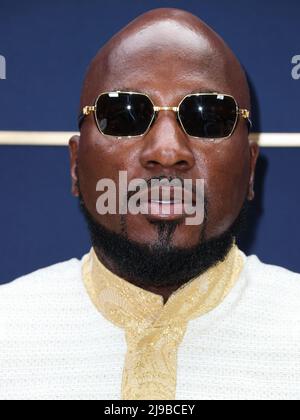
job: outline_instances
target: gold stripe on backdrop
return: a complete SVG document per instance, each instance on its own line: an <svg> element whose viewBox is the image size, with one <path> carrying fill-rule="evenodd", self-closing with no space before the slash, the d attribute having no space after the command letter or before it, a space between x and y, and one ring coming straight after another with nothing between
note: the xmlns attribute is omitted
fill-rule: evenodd
<svg viewBox="0 0 300 420"><path fill-rule="evenodd" d="M69 138L73 135L79 133L67 132L46 132L14 131L0 131L0 145L5 146L67 146ZM253 141L258 141L261 147L300 147L300 133L253 133L249 138Z"/></svg>

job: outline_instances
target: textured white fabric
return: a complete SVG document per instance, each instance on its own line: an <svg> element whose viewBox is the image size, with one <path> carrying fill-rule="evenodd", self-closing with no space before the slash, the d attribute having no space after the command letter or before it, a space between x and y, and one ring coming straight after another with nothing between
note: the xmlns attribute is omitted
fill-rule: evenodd
<svg viewBox="0 0 300 420"><path fill-rule="evenodd" d="M81 276L81 261L73 259L23 277L10 284L0 287L0 399L27 400L70 400L120 399L122 374L126 348L124 332L102 317L92 304L84 288ZM264 264L255 256L245 256L245 266L237 283L221 305L206 315L190 322L178 354L176 399L207 399L300 399L300 276L283 268Z"/></svg>

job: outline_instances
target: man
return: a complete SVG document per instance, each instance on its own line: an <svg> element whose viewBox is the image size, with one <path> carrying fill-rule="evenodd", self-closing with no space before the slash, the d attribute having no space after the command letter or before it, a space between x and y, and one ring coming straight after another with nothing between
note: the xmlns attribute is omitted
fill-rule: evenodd
<svg viewBox="0 0 300 420"><path fill-rule="evenodd" d="M243 224L247 203L254 198L253 185L258 146L249 142L250 98L247 80L239 62L222 39L194 15L175 9L158 9L142 15L110 40L99 52L88 70L81 97L80 134L70 140L71 171L73 194L77 196L90 230L93 248L81 261L75 259L36 272L0 289L0 397L6 399L300 399L300 276L283 268L264 264L255 256L247 257L238 248L235 240ZM124 195L121 191L120 178L126 174L127 183L137 179L145 182L136 204L144 205L145 212L124 211ZM203 210L197 223L187 223L193 214L185 205L189 200L192 211ZM184 197L178 200L175 193L189 190L183 185L186 180L192 180L192 186ZM161 181L156 199L151 195L154 189L151 181ZM180 181L180 186L164 186L164 182ZM129 203L134 191L127 190L125 201ZM204 181L204 190L195 188L199 179ZM110 185L118 186L102 200ZM105 212L105 204L119 210ZM109 179L106 190L101 182ZM167 192L171 193L166 201L162 195ZM112 200L115 193L118 205Z"/></svg>

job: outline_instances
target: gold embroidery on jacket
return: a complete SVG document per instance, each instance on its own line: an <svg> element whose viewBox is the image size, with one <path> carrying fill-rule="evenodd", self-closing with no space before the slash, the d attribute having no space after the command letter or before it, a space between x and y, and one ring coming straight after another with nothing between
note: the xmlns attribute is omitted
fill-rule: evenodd
<svg viewBox="0 0 300 420"><path fill-rule="evenodd" d="M188 322L211 311L221 303L234 285L239 276L244 264L243 257L237 246L233 245L224 261L209 269L203 274L187 283L173 293L165 305L161 296L142 289L113 274L99 261L93 248L85 258L83 264L83 278L88 294L96 307L108 321L125 330L127 346L127 352L124 365L122 383L122 399L127 400L174 400L176 395L177 361L177 353L186 331Z"/></svg>

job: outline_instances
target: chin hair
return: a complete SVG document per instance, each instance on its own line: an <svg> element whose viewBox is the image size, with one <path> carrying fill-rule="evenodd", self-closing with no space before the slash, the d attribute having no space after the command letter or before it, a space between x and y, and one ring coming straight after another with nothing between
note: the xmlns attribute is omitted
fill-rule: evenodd
<svg viewBox="0 0 300 420"><path fill-rule="evenodd" d="M248 205L248 200L245 201L237 218L228 230L217 237L205 240L205 228L196 246L185 248L180 248L172 245L172 239L179 222L162 221L154 223L158 231L158 241L153 245L140 244L127 238L126 217L121 217L121 233L113 232L95 220L86 207L80 190L78 187L80 209L87 223L93 247L105 265L105 258L112 263L116 274L142 288L153 287L179 287L193 278L198 276L219 262L224 260L240 232L246 228Z"/></svg>

